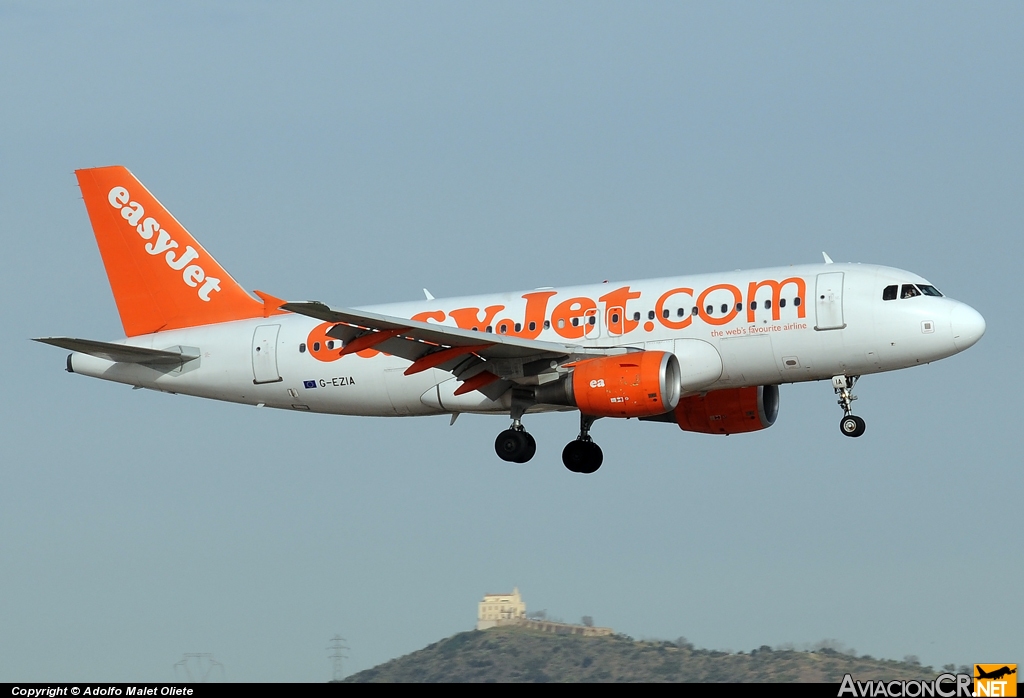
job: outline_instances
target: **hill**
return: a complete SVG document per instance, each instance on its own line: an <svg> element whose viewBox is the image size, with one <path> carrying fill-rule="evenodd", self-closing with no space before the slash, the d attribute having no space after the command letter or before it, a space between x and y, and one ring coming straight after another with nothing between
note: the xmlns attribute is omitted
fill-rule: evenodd
<svg viewBox="0 0 1024 698"><path fill-rule="evenodd" d="M692 644L661 641L637 641L624 635L589 637L551 634L506 626L484 631L466 631L432 644L423 649L347 677L346 682L832 682L839 683L846 672L858 679L933 679L938 672L918 664L852 656L828 649L814 651L774 650L766 646L748 653L731 653L693 648Z"/></svg>

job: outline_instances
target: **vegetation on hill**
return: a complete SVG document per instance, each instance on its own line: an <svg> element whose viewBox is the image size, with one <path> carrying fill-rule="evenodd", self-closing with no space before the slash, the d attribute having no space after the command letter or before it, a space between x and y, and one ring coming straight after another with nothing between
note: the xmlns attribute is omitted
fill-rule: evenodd
<svg viewBox="0 0 1024 698"><path fill-rule="evenodd" d="M463 632L432 644L423 649L347 677L348 682L840 682L847 672L857 680L932 679L939 673L912 660L901 662L854 656L826 648L813 651L775 650L765 646L746 654L697 649L685 641L637 641L623 635L600 637L554 635L510 626L483 631Z"/></svg>

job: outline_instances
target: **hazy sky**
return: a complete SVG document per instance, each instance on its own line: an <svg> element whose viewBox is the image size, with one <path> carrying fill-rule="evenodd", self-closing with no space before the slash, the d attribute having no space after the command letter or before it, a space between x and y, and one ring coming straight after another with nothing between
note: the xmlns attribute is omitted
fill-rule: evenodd
<svg viewBox="0 0 1024 698"><path fill-rule="evenodd" d="M834 638L873 656L919 655L928 664L1024 661L1020 601L1024 576L1020 404L1024 331L1015 309L1024 247L1024 6L1019 3L160 3L0 2L0 218L3 369L0 382L0 680L169 680L183 652L213 652L231 680L322 681L330 677L326 646L336 632L352 646L347 671L361 670L473 626L480 595L520 587L528 607L575 622L583 615L639 638L688 638L699 646L733 650ZM783 386L780 420L765 432L726 438L684 433L672 425L603 420L594 427L606 464L592 477L567 473L558 454L579 428L573 414L528 417L539 453L528 465L503 464L493 453L493 438L508 422L496 417L373 419L285 413L141 391L63 372L65 353L27 340L49 334L114 340L123 334L72 170L112 164L127 165L242 285L282 297L354 305L451 295L817 261L821 256L909 268L986 315L989 332L975 348L934 365L862 380L856 407L869 426L863 439L843 438L830 384Z"/></svg>

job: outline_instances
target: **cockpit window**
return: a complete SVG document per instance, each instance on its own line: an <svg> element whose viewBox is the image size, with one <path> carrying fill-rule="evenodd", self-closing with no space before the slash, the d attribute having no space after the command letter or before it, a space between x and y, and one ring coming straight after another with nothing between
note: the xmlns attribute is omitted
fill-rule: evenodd
<svg viewBox="0 0 1024 698"><path fill-rule="evenodd" d="M898 290L898 285L891 285L884 288L882 299L885 301L893 300L897 298Z"/></svg>
<svg viewBox="0 0 1024 698"><path fill-rule="evenodd" d="M921 290L924 295L929 296L938 297L942 297L943 293L942 295L935 287L930 285L918 284L918 288Z"/></svg>
<svg viewBox="0 0 1024 698"><path fill-rule="evenodd" d="M903 284L901 292L901 299L906 299L918 296L922 293L912 284Z"/></svg>

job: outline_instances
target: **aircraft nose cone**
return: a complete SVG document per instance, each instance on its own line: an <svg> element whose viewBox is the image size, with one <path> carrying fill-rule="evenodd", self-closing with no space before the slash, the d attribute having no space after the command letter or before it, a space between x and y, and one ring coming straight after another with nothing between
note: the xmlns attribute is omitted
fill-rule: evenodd
<svg viewBox="0 0 1024 698"><path fill-rule="evenodd" d="M982 337L986 330L986 323L981 314L971 307L961 303L954 308L951 314L951 326L954 344L960 352L972 346Z"/></svg>

